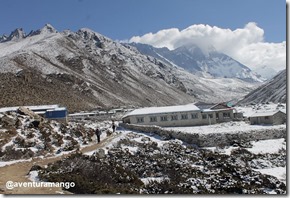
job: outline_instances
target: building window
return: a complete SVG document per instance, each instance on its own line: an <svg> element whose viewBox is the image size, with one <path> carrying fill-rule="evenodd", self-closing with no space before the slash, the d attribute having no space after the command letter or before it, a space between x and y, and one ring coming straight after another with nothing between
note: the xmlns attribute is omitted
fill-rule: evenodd
<svg viewBox="0 0 290 198"><path fill-rule="evenodd" d="M143 123L144 121L144 117L138 117L137 119L137 123Z"/></svg>
<svg viewBox="0 0 290 198"><path fill-rule="evenodd" d="M191 115L192 119L197 119L198 118L198 114L196 113L192 113Z"/></svg>
<svg viewBox="0 0 290 198"><path fill-rule="evenodd" d="M227 113L223 113L223 117L226 118L230 118L230 113L228 111Z"/></svg>
<svg viewBox="0 0 290 198"><path fill-rule="evenodd" d="M167 121L167 116L162 116L160 117L161 121Z"/></svg>
<svg viewBox="0 0 290 198"><path fill-rule="evenodd" d="M213 118L213 114L208 114L209 119L210 118Z"/></svg>
<svg viewBox="0 0 290 198"><path fill-rule="evenodd" d="M202 117L202 119L207 119L207 114L203 114Z"/></svg>
<svg viewBox="0 0 290 198"><path fill-rule="evenodd" d="M188 119L188 115L186 114L182 114L181 117L182 120L184 120Z"/></svg>
<svg viewBox="0 0 290 198"><path fill-rule="evenodd" d="M157 117L155 115L154 117L150 117L150 122L157 122Z"/></svg>
<svg viewBox="0 0 290 198"><path fill-rule="evenodd" d="M269 116L265 116L265 120L268 120L269 118Z"/></svg>
<svg viewBox="0 0 290 198"><path fill-rule="evenodd" d="M171 118L172 122L174 120L178 120L178 115L172 115Z"/></svg>

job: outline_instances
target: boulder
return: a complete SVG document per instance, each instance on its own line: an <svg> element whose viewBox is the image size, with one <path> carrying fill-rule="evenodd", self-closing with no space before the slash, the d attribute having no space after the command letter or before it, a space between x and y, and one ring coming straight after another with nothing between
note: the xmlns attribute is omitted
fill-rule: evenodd
<svg viewBox="0 0 290 198"><path fill-rule="evenodd" d="M95 154L94 152L95 157L100 158L105 158L106 155L104 149L99 149L95 151Z"/></svg>
<svg viewBox="0 0 290 198"><path fill-rule="evenodd" d="M18 112L20 114L29 116L34 119L37 120L41 120L42 118L42 117L32 111L25 107L19 107Z"/></svg>
<svg viewBox="0 0 290 198"><path fill-rule="evenodd" d="M5 115L1 118L0 119L0 120L2 124L4 127L8 127L15 126L16 122L16 120L6 115Z"/></svg>

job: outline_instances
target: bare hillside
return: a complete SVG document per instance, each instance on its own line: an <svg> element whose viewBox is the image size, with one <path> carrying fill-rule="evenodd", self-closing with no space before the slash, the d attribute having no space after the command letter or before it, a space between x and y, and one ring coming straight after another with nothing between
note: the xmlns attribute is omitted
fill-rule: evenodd
<svg viewBox="0 0 290 198"><path fill-rule="evenodd" d="M247 95L246 95L244 99L239 102L239 104L260 103L265 102L282 103L286 103L287 97L286 87L287 83L286 74L286 70L283 70L268 82L254 90Z"/></svg>

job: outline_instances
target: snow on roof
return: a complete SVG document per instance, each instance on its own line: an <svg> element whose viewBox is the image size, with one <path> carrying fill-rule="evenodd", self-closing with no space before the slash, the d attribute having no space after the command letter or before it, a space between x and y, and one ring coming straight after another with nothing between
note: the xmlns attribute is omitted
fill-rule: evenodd
<svg viewBox="0 0 290 198"><path fill-rule="evenodd" d="M276 110L278 111L269 111L261 112L257 112L249 116L250 117L259 117L268 116L272 116L281 110Z"/></svg>
<svg viewBox="0 0 290 198"><path fill-rule="evenodd" d="M64 107L57 107L59 108L49 109L48 108L47 112L56 111L62 111L67 109Z"/></svg>
<svg viewBox="0 0 290 198"><path fill-rule="evenodd" d="M27 108L33 111L42 110L54 109L59 108L59 105L41 105L37 106L24 106Z"/></svg>
<svg viewBox="0 0 290 198"><path fill-rule="evenodd" d="M69 116L82 116L91 115L95 115L99 113L93 112L86 112L84 113L77 113L69 114Z"/></svg>
<svg viewBox="0 0 290 198"><path fill-rule="evenodd" d="M3 108L0 108L0 112L5 113L3 112L17 111L17 109L20 107L7 107Z"/></svg>
<svg viewBox="0 0 290 198"><path fill-rule="evenodd" d="M200 110L198 107L191 103L192 104L182 105L172 106L154 107L149 107L145 108L137 109L125 115L124 117L135 115L140 115L157 114L167 113L180 112L196 111Z"/></svg>
<svg viewBox="0 0 290 198"><path fill-rule="evenodd" d="M28 110L37 111L42 111L40 110L44 111L42 110L54 109L59 108L59 105L40 105L38 106L25 106L23 107L30 109ZM20 106L15 106L17 107L10 107L0 108L0 112L1 112L17 111L18 110Z"/></svg>

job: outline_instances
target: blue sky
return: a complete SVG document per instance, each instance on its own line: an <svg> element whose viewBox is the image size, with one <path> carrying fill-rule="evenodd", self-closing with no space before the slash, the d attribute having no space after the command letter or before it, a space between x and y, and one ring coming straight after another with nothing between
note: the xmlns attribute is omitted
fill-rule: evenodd
<svg viewBox="0 0 290 198"><path fill-rule="evenodd" d="M81 28L86 27L102 34L116 40L122 40L129 39L133 36L140 36L150 32L154 33L161 29L174 28L183 29L194 24L205 24L233 30L237 28L243 28L248 22L255 22L258 26L264 30L264 37L267 42L280 42L286 40L286 0L145 0L60 0L0 0L0 35L9 33L16 28L22 27L27 34L31 30L35 30L43 27L46 23L50 23L59 31L66 29L76 31Z"/></svg>

